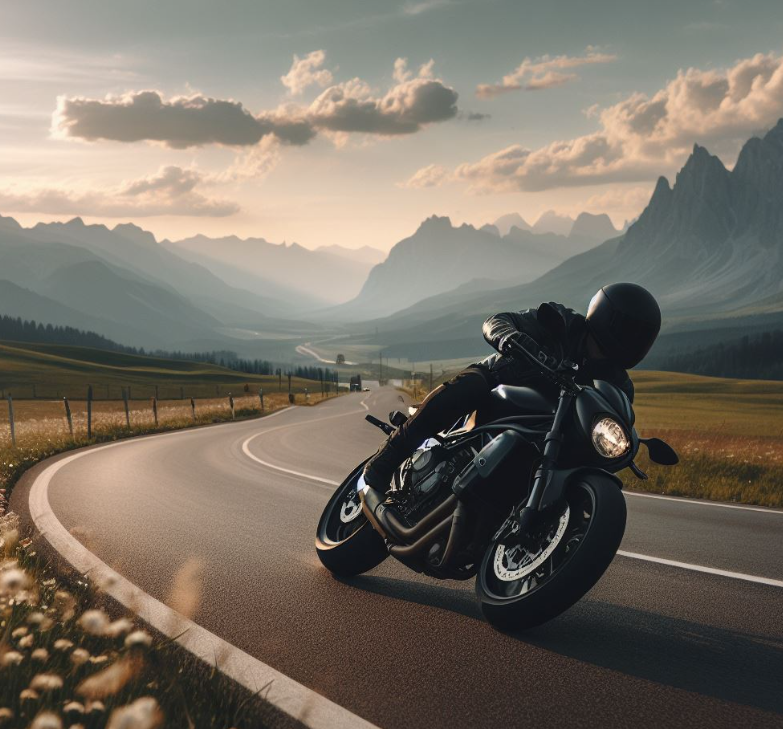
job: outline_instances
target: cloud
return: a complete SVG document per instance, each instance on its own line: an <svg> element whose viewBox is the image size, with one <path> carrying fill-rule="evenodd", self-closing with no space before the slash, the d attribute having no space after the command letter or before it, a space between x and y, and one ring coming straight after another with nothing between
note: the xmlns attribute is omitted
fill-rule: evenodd
<svg viewBox="0 0 783 729"><path fill-rule="evenodd" d="M783 56L772 53L740 60L726 70L684 69L653 96L636 93L598 113L600 130L574 139L554 142L534 150L516 144L489 155L477 162L460 165L455 172L456 177L470 183L475 191L534 191L560 187L615 182L643 181L678 168L684 161L695 141L708 146L716 153L733 154L748 137L775 124L783 114Z"/></svg>
<svg viewBox="0 0 783 729"><path fill-rule="evenodd" d="M534 60L527 58L511 73L503 77L501 82L493 84L480 84L476 90L476 95L480 98L488 99L503 94L522 90L533 91L546 89L562 85L578 78L575 73L564 73L564 71L587 65L612 62L617 59L617 55L601 52L593 47L588 47L582 56L572 56L562 55L553 57L546 55Z"/></svg>
<svg viewBox="0 0 783 729"><path fill-rule="evenodd" d="M231 201L208 198L194 188L205 182L205 177L195 170L167 165L151 176L124 183L113 189L75 191L54 187L40 187L20 191L12 188L0 189L0 208L13 213L30 212L53 214L71 214L102 217L145 217L165 215L208 217L225 217L239 212L239 207Z"/></svg>
<svg viewBox="0 0 783 729"><path fill-rule="evenodd" d="M399 81L382 97L374 96L369 86L359 78L327 88L307 109L306 116L315 128L339 132L355 132L388 136L394 136L414 133L429 124L445 121L457 117L457 92L431 76L433 66L429 63L422 66L417 77L411 78L406 71L395 64L395 75L406 80Z"/></svg>
<svg viewBox="0 0 783 729"><path fill-rule="evenodd" d="M432 60L421 66L416 76L407 69L407 62L399 59L395 64L395 83L384 95L379 95L363 80L357 78L327 87L308 107L289 103L271 111L253 114L238 101L216 99L197 94L166 99L157 90L132 91L120 96L109 96L104 99L59 97L53 120L53 133L58 137L90 141L107 140L130 143L142 141L157 142L175 149L212 145L251 147L270 137L291 145L304 145L320 131L371 134L385 136L412 134L430 124L448 120L457 116L457 92L434 76Z"/></svg>
<svg viewBox="0 0 783 729"><path fill-rule="evenodd" d="M317 50L308 54L303 59L294 54L292 66L288 73L279 79L292 95L299 95L308 87L313 84L323 87L328 86L333 80L332 74L329 70L321 68L325 60L326 55L323 50Z"/></svg>
<svg viewBox="0 0 783 729"><path fill-rule="evenodd" d="M415 16L454 4L452 0L422 0L418 2L409 2L404 5L402 10L403 14L410 16Z"/></svg>
<svg viewBox="0 0 783 729"><path fill-rule="evenodd" d="M66 138L76 138L90 141L107 140L126 142L150 141L159 142L176 149L215 144L230 146L245 146L257 144L265 136L274 135L283 142L300 145L308 142L316 133L305 119L293 117L288 118L273 114L252 115L240 102L209 98L199 94L175 97L166 101L158 91L127 92L121 96L109 96L102 100L59 97L53 121L53 129L56 135Z"/></svg>
<svg viewBox="0 0 783 729"><path fill-rule="evenodd" d="M400 184L399 187L403 187L417 189L423 188L438 187L451 179L451 172L446 168L440 165L432 164L418 170L405 182Z"/></svg>

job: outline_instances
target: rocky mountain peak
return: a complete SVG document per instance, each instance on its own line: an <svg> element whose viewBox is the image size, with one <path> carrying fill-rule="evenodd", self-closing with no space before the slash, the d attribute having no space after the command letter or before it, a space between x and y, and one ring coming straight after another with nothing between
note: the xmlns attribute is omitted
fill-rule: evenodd
<svg viewBox="0 0 783 729"><path fill-rule="evenodd" d="M596 215L585 212L579 214L574 222L570 232L570 237L581 237L604 241L616 236L618 233L607 213Z"/></svg>

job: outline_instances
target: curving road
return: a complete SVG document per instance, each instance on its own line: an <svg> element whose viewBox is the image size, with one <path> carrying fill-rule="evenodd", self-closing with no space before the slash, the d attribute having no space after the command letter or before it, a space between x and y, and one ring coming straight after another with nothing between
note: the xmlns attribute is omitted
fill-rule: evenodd
<svg viewBox="0 0 783 729"><path fill-rule="evenodd" d="M416 575L390 559L369 575L346 581L335 580L319 564L313 546L315 524L333 486L354 464L376 448L383 434L362 420L367 408L378 417L400 405L398 393L386 389L342 397L312 408L294 408L271 418L129 441L115 447L95 450L59 469L49 484L49 503L58 520L101 559L155 598L166 599L175 572L192 556L208 565L196 623L357 715L385 729L412 727L485 727L666 726L689 727L783 726L783 512L713 506L685 501L628 496L629 519L623 552L685 563L686 568L619 555L597 587L567 614L535 631L514 637L497 633L481 619L470 584L439 582ZM731 573L732 577L697 570L704 567Z"/></svg>

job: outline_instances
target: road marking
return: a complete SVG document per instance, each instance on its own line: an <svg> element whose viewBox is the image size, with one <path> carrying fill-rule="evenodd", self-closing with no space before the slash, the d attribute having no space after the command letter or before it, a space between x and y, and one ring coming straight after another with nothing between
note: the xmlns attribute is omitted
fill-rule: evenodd
<svg viewBox="0 0 783 729"><path fill-rule="evenodd" d="M249 458L263 466L277 471L329 486L330 488L339 486L341 482L306 473L301 472L270 463L262 459L251 452L249 447L251 442L260 437L267 434L299 425L306 425L357 414L362 411L356 410L330 416L288 424L265 430L248 437L242 444L241 448L243 453ZM370 410L365 401L371 396L367 395L360 403L366 412Z"/></svg>
<svg viewBox="0 0 783 729"><path fill-rule="evenodd" d="M698 565L646 555L618 550L617 555L633 559L656 563L668 566L725 577L751 582L778 587L783 587L783 581L774 579L730 571Z"/></svg>
<svg viewBox="0 0 783 729"><path fill-rule="evenodd" d="M623 491L626 495L630 496L672 501L680 503L702 506L708 506L733 509L760 512L762 513L783 515L783 510L778 510L771 508L755 506L749 506L733 504L728 504L681 497L675 497L637 492L629 491Z"/></svg>
<svg viewBox="0 0 783 729"><path fill-rule="evenodd" d="M30 490L29 506L32 519L37 529L53 548L77 570L103 586L104 591L161 633L174 640L208 665L215 665L216 656L220 656L220 671L255 694L265 686L264 699L279 710L311 729L331 729L338 727L352 729L379 729L374 725L283 674L181 615L146 593L107 565L71 535L53 513L48 496L49 485L58 471L74 461L99 451L129 445L137 441L130 439L78 452L51 464L35 480ZM191 434L198 431L190 430L152 436L157 438ZM266 418L282 414L286 409L270 414Z"/></svg>

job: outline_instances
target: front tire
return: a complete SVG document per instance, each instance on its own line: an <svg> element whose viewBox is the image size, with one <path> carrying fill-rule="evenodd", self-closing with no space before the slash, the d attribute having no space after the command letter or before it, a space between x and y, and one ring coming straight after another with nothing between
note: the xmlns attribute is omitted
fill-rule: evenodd
<svg viewBox="0 0 783 729"><path fill-rule="evenodd" d="M324 509L318 525L315 545L318 556L322 564L335 575L346 577L358 575L373 569L388 557L388 550L384 540L372 527L361 509L361 503L356 492L356 484L362 472L364 464L362 464L337 488Z"/></svg>
<svg viewBox="0 0 783 729"><path fill-rule="evenodd" d="M545 530L540 553L515 544L512 538L500 538L488 548L477 577L476 587L484 616L494 626L502 630L527 629L541 624L561 614L585 595L598 581L614 558L623 537L626 521L626 504L621 490L612 479L597 474L568 485L563 506ZM512 554L523 555L518 561Z"/></svg>

